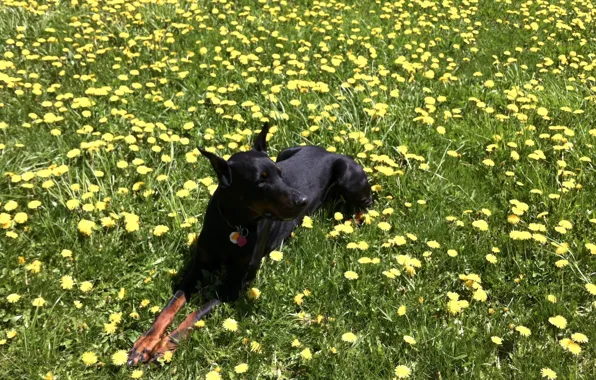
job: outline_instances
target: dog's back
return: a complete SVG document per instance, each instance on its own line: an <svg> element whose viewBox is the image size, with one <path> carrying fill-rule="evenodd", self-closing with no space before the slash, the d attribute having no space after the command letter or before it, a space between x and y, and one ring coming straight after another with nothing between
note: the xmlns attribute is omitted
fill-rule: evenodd
<svg viewBox="0 0 596 380"><path fill-rule="evenodd" d="M281 244L302 221L305 215L309 215L315 212L325 202L339 196L343 197L351 214L366 209L372 202L370 186L363 168L349 156L329 152L322 147L314 146L300 146L286 149L279 153L276 163L282 170L282 175L286 183L307 196L308 200L308 205L298 217L290 221L277 221L273 222L268 249L272 250L278 248Z"/></svg>
<svg viewBox="0 0 596 380"><path fill-rule="evenodd" d="M323 148L316 146L302 146L285 149L277 156L277 164L282 170L284 179L289 185L305 194L309 199L309 212L315 211L326 198L331 190L337 191L339 195L343 196L348 203L353 203L354 207L363 209L371 205L370 187L364 169L349 156L329 152Z"/></svg>

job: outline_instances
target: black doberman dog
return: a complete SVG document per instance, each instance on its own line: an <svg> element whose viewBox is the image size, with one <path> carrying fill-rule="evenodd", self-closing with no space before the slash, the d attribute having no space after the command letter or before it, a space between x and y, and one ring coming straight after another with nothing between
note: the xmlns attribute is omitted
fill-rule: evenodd
<svg viewBox="0 0 596 380"><path fill-rule="evenodd" d="M194 324L221 302L235 301L255 277L263 257L278 247L302 221L303 217L313 213L327 200L342 196L350 212L357 213L365 210L372 202L370 185L363 168L348 156L331 153L320 147L312 146L302 146L285 149L277 156L277 162L272 161L266 153L266 138L269 125L265 125L255 140L252 150L234 154L227 161L201 148L201 153L209 159L218 177L218 186L207 207L202 230L196 243L192 263L184 274L175 294L157 317L151 328L136 341L129 354L129 365L156 359L168 351L175 350L178 342L186 336ZM216 298L201 306L199 310L189 315L182 324L167 336L163 335L178 312L196 290L196 283L202 280L202 269L211 271L223 267L226 275L222 286L218 289Z"/></svg>

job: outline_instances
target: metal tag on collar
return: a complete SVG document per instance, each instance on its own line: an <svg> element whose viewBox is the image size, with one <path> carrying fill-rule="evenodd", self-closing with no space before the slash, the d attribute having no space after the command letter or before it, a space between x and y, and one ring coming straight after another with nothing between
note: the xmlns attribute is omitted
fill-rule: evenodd
<svg viewBox="0 0 596 380"><path fill-rule="evenodd" d="M238 225L237 230L238 231L234 231L230 234L229 238L232 243L237 245L240 247L244 246L247 242L248 230L239 226Z"/></svg>

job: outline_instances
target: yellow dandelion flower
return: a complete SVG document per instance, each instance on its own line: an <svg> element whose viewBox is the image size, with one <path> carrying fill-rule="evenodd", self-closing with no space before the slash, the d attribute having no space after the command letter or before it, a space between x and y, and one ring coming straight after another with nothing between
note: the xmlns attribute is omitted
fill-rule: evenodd
<svg viewBox="0 0 596 380"><path fill-rule="evenodd" d="M159 225L155 227L153 231L153 235L157 236L161 236L168 232L170 228L164 225Z"/></svg>
<svg viewBox="0 0 596 380"><path fill-rule="evenodd" d="M252 287L254 288L250 288L248 292L248 297L253 300L255 300L259 298L261 294L261 291L257 288Z"/></svg>
<svg viewBox="0 0 596 380"><path fill-rule="evenodd" d="M572 342L568 344L567 348L569 351L570 352L575 355L579 355L582 351L582 349L580 345L574 342Z"/></svg>
<svg viewBox="0 0 596 380"><path fill-rule="evenodd" d="M521 335L525 337L527 337L531 335L531 330L525 326L519 325L520 326L516 326L515 330Z"/></svg>
<svg viewBox="0 0 596 380"><path fill-rule="evenodd" d="M564 349L570 352L575 355L578 355L582 350L580 346L575 342L568 338L564 338L559 341L560 346Z"/></svg>
<svg viewBox="0 0 596 380"><path fill-rule="evenodd" d="M110 314L109 319L112 322L116 324L120 323L122 319L122 312L118 312L120 313L114 313Z"/></svg>
<svg viewBox="0 0 596 380"><path fill-rule="evenodd" d="M554 317L550 317L548 320L551 324L560 329L565 329L567 325L567 320L562 316L558 315Z"/></svg>
<svg viewBox="0 0 596 380"><path fill-rule="evenodd" d="M116 324L112 323L104 323L104 332L107 334L113 334L116 330L117 327Z"/></svg>
<svg viewBox="0 0 596 380"><path fill-rule="evenodd" d="M118 350L111 356L112 362L113 364L117 366L121 366L125 364L127 362L128 354L126 350Z"/></svg>
<svg viewBox="0 0 596 380"><path fill-rule="evenodd" d="M280 251L275 251L277 250L273 251L269 254L270 258L274 261L281 261L283 258L283 253Z"/></svg>
<svg viewBox="0 0 596 380"><path fill-rule="evenodd" d="M254 341L250 343L251 351L251 352L255 352L260 353L261 351L261 346L258 342Z"/></svg>
<svg viewBox="0 0 596 380"><path fill-rule="evenodd" d="M15 210L17 207L18 209L18 204L16 201L12 200L9 200L4 206L4 210L9 212Z"/></svg>
<svg viewBox="0 0 596 380"><path fill-rule="evenodd" d="M357 339L357 336L351 332L348 332L343 334L341 339L346 342L350 343L354 343Z"/></svg>
<svg viewBox="0 0 596 380"><path fill-rule="evenodd" d="M592 295L596 295L596 285L591 283L589 283L585 285L586 290Z"/></svg>
<svg viewBox="0 0 596 380"><path fill-rule="evenodd" d="M571 335L571 339L576 342L579 343L586 343L588 342L588 338L585 334L579 333L575 333Z"/></svg>
<svg viewBox="0 0 596 380"><path fill-rule="evenodd" d="M496 264L498 260L496 256L492 254L487 254L485 257L485 258L488 262L492 264Z"/></svg>
<svg viewBox="0 0 596 380"><path fill-rule="evenodd" d="M91 352L86 352L82 354L81 359L85 365L90 366L88 365L92 365L96 363L98 359L95 353Z"/></svg>
<svg viewBox="0 0 596 380"><path fill-rule="evenodd" d="M138 222L134 222L133 221L129 222L126 222L125 227L125 229L129 232L134 232L139 230L140 226Z"/></svg>
<svg viewBox="0 0 596 380"><path fill-rule="evenodd" d="M453 257L454 257L458 256L458 252L457 251L453 249L449 249L447 252L448 256Z"/></svg>
<svg viewBox="0 0 596 380"><path fill-rule="evenodd" d="M41 307L45 305L46 301L41 297L37 297L32 301L32 305L37 307Z"/></svg>
<svg viewBox="0 0 596 380"><path fill-rule="evenodd" d="M16 223L21 224L25 223L28 219L28 215L27 214L23 212L16 213L13 219Z"/></svg>
<svg viewBox="0 0 596 380"><path fill-rule="evenodd" d="M124 299L126 292L125 288L120 288L119 292L118 293L118 298L122 300L123 299Z"/></svg>
<svg viewBox="0 0 596 380"><path fill-rule="evenodd" d="M94 222L84 219L80 221L79 220L78 227L79 232L83 234L83 235L90 236L94 229L96 225Z"/></svg>
<svg viewBox="0 0 596 380"><path fill-rule="evenodd" d="M410 368L404 365L400 365L396 367L394 371L395 375L398 379L404 379L409 377L411 373L411 372Z"/></svg>
<svg viewBox="0 0 596 380"><path fill-rule="evenodd" d="M480 288L476 290L473 295L473 299L477 301L484 302L487 300L487 293L481 288Z"/></svg>
<svg viewBox="0 0 596 380"><path fill-rule="evenodd" d="M244 363L242 363L234 367L234 371L239 374L247 372L249 367L248 364Z"/></svg>
<svg viewBox="0 0 596 380"><path fill-rule="evenodd" d="M407 311L407 307L404 305L402 305L398 308L397 313L400 317L401 316L405 315Z"/></svg>
<svg viewBox="0 0 596 380"><path fill-rule="evenodd" d="M41 271L41 267L42 263L38 260L34 260L34 261L26 266L26 269L33 273L40 273Z"/></svg>
<svg viewBox="0 0 596 380"><path fill-rule="evenodd" d="M294 303L298 305L302 305L303 301L304 295L303 293L298 293L294 298Z"/></svg>
<svg viewBox="0 0 596 380"><path fill-rule="evenodd" d="M477 220L473 222L472 221L472 226L481 231L487 231L489 230L489 226L487 222L483 220Z"/></svg>
<svg viewBox="0 0 596 380"><path fill-rule="evenodd" d="M311 228L313 227L313 223L312 219L309 216L305 216L302 222L302 227L307 228Z"/></svg>
<svg viewBox="0 0 596 380"><path fill-rule="evenodd" d="M61 277L61 285L62 289L68 290L72 289L74 285L74 281L72 277L70 275L66 275Z"/></svg>
<svg viewBox="0 0 596 380"><path fill-rule="evenodd" d="M309 348L304 348L306 349L302 350L300 354L303 359L308 361L312 359L312 354Z"/></svg>
<svg viewBox="0 0 596 380"><path fill-rule="evenodd" d="M205 380L221 380L222 378L220 374L217 370L213 370L215 371L211 371L205 375Z"/></svg>
<svg viewBox="0 0 596 380"><path fill-rule="evenodd" d="M72 210L78 207L79 207L80 203L79 200L75 199L71 199L66 202L66 207L70 210Z"/></svg>
<svg viewBox="0 0 596 380"><path fill-rule="evenodd" d="M37 200L33 200L35 201L30 201L28 204L28 208L31 209L36 209L40 207L42 203L39 201Z"/></svg>
<svg viewBox="0 0 596 380"><path fill-rule="evenodd" d="M238 330L238 322L231 318L227 318L223 323L223 327L225 330L234 332Z"/></svg>
<svg viewBox="0 0 596 380"><path fill-rule="evenodd" d="M166 351L163 356L163 361L167 363L170 363L173 357L173 352L171 351Z"/></svg>
<svg viewBox="0 0 596 380"><path fill-rule="evenodd" d="M93 287L93 284L89 281L84 281L79 285L79 289L83 292L85 293L91 291Z"/></svg>
<svg viewBox="0 0 596 380"><path fill-rule="evenodd" d="M540 372L542 377L545 378L547 378L549 380L553 380L557 379L557 375L556 372L551 369L547 367L543 368L542 368Z"/></svg>
<svg viewBox="0 0 596 380"><path fill-rule="evenodd" d="M429 248L437 249L441 247L440 243L437 243L439 242L432 240L434 241L429 241L426 243Z"/></svg>
<svg viewBox="0 0 596 380"><path fill-rule="evenodd" d="M387 231L391 230L392 226L389 223L385 222L381 222L379 223L378 223L377 227L383 231Z"/></svg>
<svg viewBox="0 0 596 380"><path fill-rule="evenodd" d="M532 238L532 234L530 232L526 231L511 231L509 236L510 236L511 239L516 240L528 240Z"/></svg>

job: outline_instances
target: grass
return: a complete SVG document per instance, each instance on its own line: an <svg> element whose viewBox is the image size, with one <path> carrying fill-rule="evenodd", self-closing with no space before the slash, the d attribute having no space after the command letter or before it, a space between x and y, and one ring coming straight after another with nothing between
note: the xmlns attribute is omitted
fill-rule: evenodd
<svg viewBox="0 0 596 380"><path fill-rule="evenodd" d="M119 1L23 2L1 0L0 5L0 191L0 379L93 379L137 377L163 379L279 379L302 378L365 379L408 377L417 379L484 378L488 379L537 378L591 379L596 365L595 270L595 154L594 9L588 1L546 2L446 2L192 1ZM329 207L314 215L312 228L301 227L282 248L283 260L266 259L253 285L262 295L219 307L165 365L128 369L111 355L129 349L171 295L172 279L188 257L188 241L200 231L204 209L215 184L213 172L195 148L205 145L224 157L249 147L254 132L268 119L275 128L269 144L272 157L289 145L314 144L355 157L367 169L377 197L365 225L348 234ZM202 303L200 294L179 314L176 323ZM238 322L238 331L227 331L222 324L230 318ZM170 228L164 235L153 234L156 225ZM246 372L235 370L243 362L249 366ZM345 276L348 271L358 273L354 281ZM350 331L357 339L341 339Z"/></svg>

